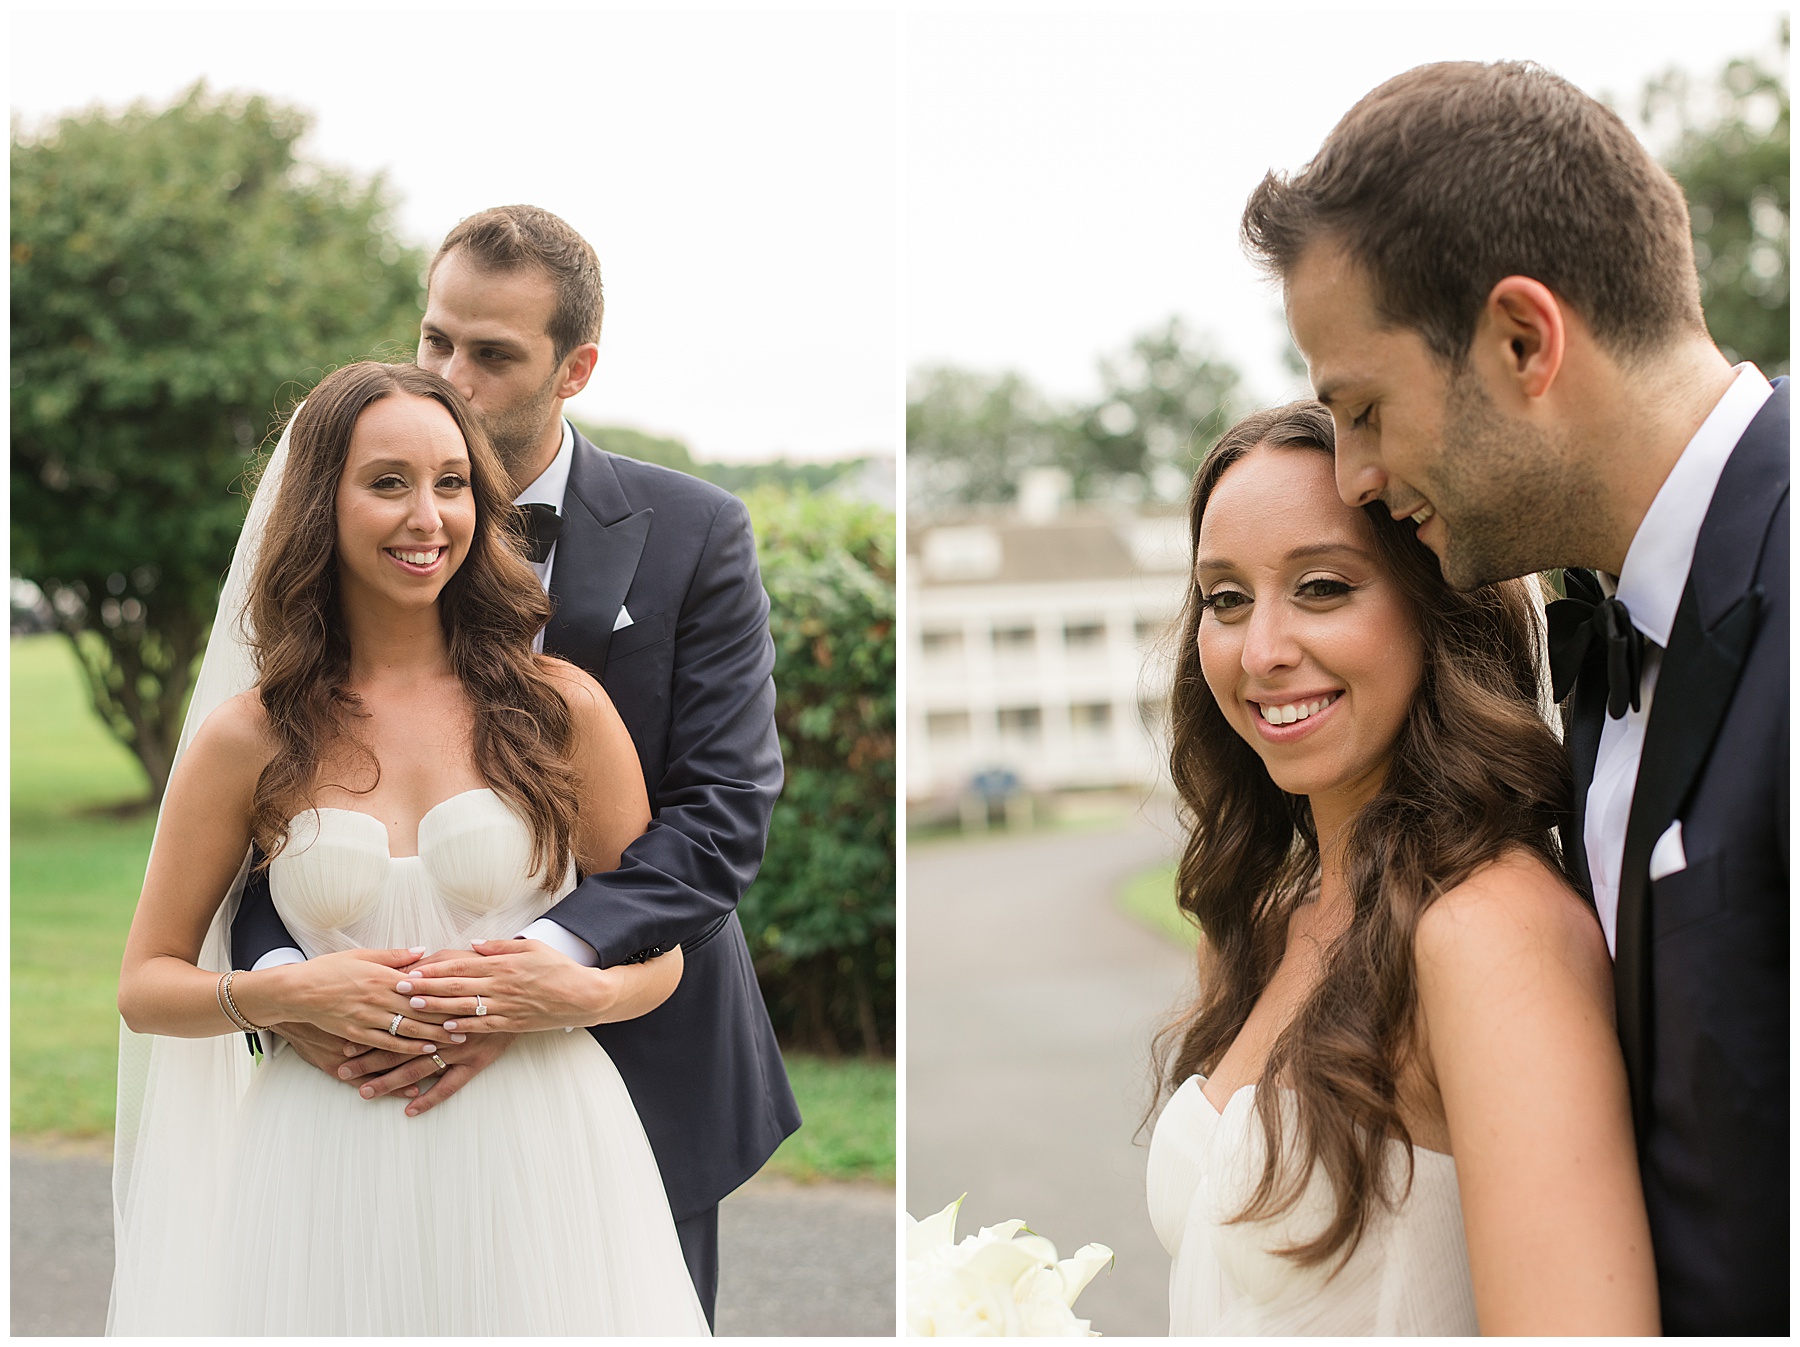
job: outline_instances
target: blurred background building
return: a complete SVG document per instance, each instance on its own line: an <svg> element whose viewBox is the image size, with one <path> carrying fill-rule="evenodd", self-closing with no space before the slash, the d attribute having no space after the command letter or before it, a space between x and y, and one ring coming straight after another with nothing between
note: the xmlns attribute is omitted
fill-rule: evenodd
<svg viewBox="0 0 1800 1347"><path fill-rule="evenodd" d="M909 677L907 793L919 806L941 810L953 800L960 813L983 802L976 784L1012 781L1029 796L1072 789L1141 786L1158 774L1158 731L1167 695L1166 662L1156 659L1181 603L1186 572L1186 520L1179 512L1067 506L1066 475L1053 468L1028 473L1018 510L969 513L909 528Z"/></svg>

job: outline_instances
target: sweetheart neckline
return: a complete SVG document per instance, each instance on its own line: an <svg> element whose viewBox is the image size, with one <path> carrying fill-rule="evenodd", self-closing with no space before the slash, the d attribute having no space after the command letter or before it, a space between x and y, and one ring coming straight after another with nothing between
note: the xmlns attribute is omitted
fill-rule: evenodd
<svg viewBox="0 0 1800 1347"><path fill-rule="evenodd" d="M484 786L455 793L430 807L421 815L415 828L415 846L417 834L423 829L426 821L436 812L456 800L478 794L488 794L498 796L493 788ZM315 805L312 809L305 812L349 814L365 818L381 828L385 846L388 838L388 825L379 817L360 810L331 806ZM418 851L405 856L395 856L388 845L388 859L392 861L419 859ZM289 820L289 828L304 815L298 814Z"/></svg>
<svg viewBox="0 0 1800 1347"><path fill-rule="evenodd" d="M1248 1092L1255 1092L1260 1082L1248 1082L1234 1090L1227 1100L1224 1108L1220 1110L1205 1093L1204 1087L1208 1078L1196 1073L1189 1080L1197 1083L1196 1092L1216 1121L1222 1121L1238 1098ZM1410 1148L1415 1152L1455 1163L1452 1154L1421 1146L1415 1143Z"/></svg>

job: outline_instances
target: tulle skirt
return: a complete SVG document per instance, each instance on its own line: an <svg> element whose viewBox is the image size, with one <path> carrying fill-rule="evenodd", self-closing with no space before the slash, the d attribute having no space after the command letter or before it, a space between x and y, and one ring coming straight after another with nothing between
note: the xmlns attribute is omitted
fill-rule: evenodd
<svg viewBox="0 0 1800 1347"><path fill-rule="evenodd" d="M193 1322L160 1330L261 1335L597 1335L706 1334L706 1323L683 1260L658 1169L623 1082L603 1049L589 1034L555 1032L526 1035L460 1092L423 1116L406 1118L403 1098L367 1099L282 1048L258 1070L240 1108L224 1208L217 1215L208 1263L218 1279Z"/></svg>

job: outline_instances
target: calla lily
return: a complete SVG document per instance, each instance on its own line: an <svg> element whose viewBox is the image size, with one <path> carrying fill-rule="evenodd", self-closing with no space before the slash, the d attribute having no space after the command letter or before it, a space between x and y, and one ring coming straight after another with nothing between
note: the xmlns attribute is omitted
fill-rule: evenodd
<svg viewBox="0 0 1800 1347"><path fill-rule="evenodd" d="M1095 1336L1087 1321L1075 1318L1070 1306L1100 1268L1112 1261L1112 1251L1097 1243L1085 1246L1073 1257L1059 1262L1052 1242L1031 1232L1022 1219L987 1227L957 1243L954 1226L963 1198L921 1222L908 1215L907 1319L909 1336Z"/></svg>

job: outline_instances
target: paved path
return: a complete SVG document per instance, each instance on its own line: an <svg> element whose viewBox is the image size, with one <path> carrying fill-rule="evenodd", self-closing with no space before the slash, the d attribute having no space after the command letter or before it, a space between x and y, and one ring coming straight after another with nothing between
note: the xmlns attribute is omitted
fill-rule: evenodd
<svg viewBox="0 0 1800 1347"><path fill-rule="evenodd" d="M1169 828L1138 819L1107 830L913 846L907 857L907 1210L920 1217L967 1191L958 1234L1014 1217L1025 1218L1065 1256L1089 1240L1113 1247L1117 1265L1097 1277L1077 1303L1078 1313L1107 1335L1166 1335L1168 1260L1147 1220L1144 1184L1147 1141L1134 1145L1134 1133L1149 1095L1148 1044L1155 1025L1183 996L1191 973L1188 955L1118 912L1113 897L1123 879L1173 853Z"/></svg>
<svg viewBox="0 0 1800 1347"><path fill-rule="evenodd" d="M895 1322L895 1200L893 1190L881 1185L843 1184L796 1185L776 1179L757 1179L727 1199L721 1209L721 1281L717 1324L721 1335L892 1336ZM110 1164L106 1156L75 1148L51 1149L15 1144L11 1153L12 1204L11 1325L13 1335L95 1336L103 1331L112 1269Z"/></svg>

